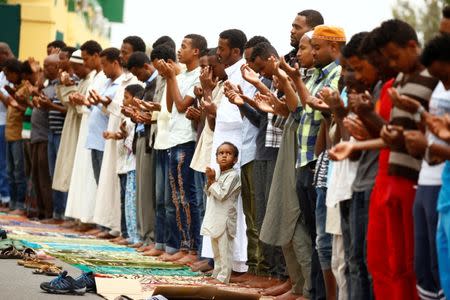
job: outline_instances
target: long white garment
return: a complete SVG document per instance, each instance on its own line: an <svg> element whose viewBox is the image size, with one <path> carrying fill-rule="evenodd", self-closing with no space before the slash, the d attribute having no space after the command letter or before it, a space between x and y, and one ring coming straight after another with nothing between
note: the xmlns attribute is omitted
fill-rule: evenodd
<svg viewBox="0 0 450 300"><path fill-rule="evenodd" d="M215 167L216 174L220 174L215 154L218 146L225 141L232 142L238 149L241 154L243 138L243 121L239 110L237 106L232 103L224 96L217 110L216 120L211 157L211 167ZM241 196L239 195L237 207L237 227L236 236L234 240L233 255L233 270L237 272L245 272L249 269L246 264L247 260L247 246L246 225ZM254 93L254 89L245 82L242 77L240 71L240 67L246 62L242 59L226 69L229 81L234 84L239 84L243 89L245 95ZM202 256L212 258L213 254L210 238L204 235L203 240ZM238 162L234 167L240 171L240 155Z"/></svg>
<svg viewBox="0 0 450 300"><path fill-rule="evenodd" d="M93 223L93 218L95 206L95 198L97 187L93 171L91 156L91 150L85 148L86 140L88 132L88 122L90 110L83 106L77 106L78 112L82 114L78 139L74 161L67 202L65 216L77 219L84 223ZM107 81L106 75L102 72L96 74L91 85L88 90L94 89L101 93ZM95 74L96 71L91 71Z"/></svg>
<svg viewBox="0 0 450 300"><path fill-rule="evenodd" d="M94 220L95 223L109 228L113 231L120 232L121 217L120 198L120 187L119 178L117 174L117 141L113 140L106 140L105 145L104 152L95 203ZM114 97L113 101L109 104L107 109L109 113L109 117L107 131L115 132L119 131L120 123L122 116L120 107L123 101L125 87L131 84L143 84L135 76L130 73L125 73L124 78Z"/></svg>

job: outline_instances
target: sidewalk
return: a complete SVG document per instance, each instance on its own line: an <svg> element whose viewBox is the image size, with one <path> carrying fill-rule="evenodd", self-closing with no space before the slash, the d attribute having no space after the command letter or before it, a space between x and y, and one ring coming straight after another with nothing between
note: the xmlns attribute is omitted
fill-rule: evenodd
<svg viewBox="0 0 450 300"><path fill-rule="evenodd" d="M40 283L44 281L49 281L57 277L53 277L42 275L36 275L32 274L32 269L27 268L17 265L16 259L0 259L0 299L17 300L27 300L34 299L32 300L55 299L78 299L77 296L69 295L54 295L46 293L40 289ZM81 274L80 270L69 265L59 260L56 260L56 264L61 266L68 271L69 275L73 277L77 277ZM103 299L95 294L87 293L83 296L78 296L85 300Z"/></svg>

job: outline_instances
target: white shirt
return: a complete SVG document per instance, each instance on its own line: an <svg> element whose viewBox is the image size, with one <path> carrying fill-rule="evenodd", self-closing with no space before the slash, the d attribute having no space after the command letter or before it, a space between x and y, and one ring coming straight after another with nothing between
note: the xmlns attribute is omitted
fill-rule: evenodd
<svg viewBox="0 0 450 300"><path fill-rule="evenodd" d="M184 112L179 112L176 107L175 103L174 101L172 108L171 116L169 124L170 133L169 140L170 147L182 144L196 140L196 132L192 124L191 120L187 119ZM177 76L178 87L182 98L189 96L195 99L194 91L194 87L200 83L199 79L200 73L200 67L197 68L189 72L186 71L178 75Z"/></svg>
<svg viewBox="0 0 450 300"><path fill-rule="evenodd" d="M169 126L171 115L167 109L167 103L166 99L167 91L167 85L164 90L160 104L161 104L161 109L157 113L157 129L153 148L157 150L166 150L170 148L169 138L170 134L170 124Z"/></svg>
<svg viewBox="0 0 450 300"><path fill-rule="evenodd" d="M229 115L230 122L236 122L235 118L240 118L239 122L242 122L242 147L240 155L240 162L241 166L242 166L254 160L256 156L256 137L258 132L258 128L251 124L251 122L245 117L242 119L240 112L236 105L230 103L228 99L224 95L225 99L222 100L222 105L232 105L238 114ZM242 89L244 95L248 97L253 98L256 92L256 88L245 80L242 76L240 69L243 64L245 64L245 60L242 59L237 62L231 66L225 69L228 77L228 81L235 85L239 85ZM229 103L225 104L224 102Z"/></svg>
<svg viewBox="0 0 450 300"><path fill-rule="evenodd" d="M439 82L432 94L430 100L429 107L429 111L432 115L441 116L447 113L450 113L450 90L446 90L442 82ZM421 170L419 174L418 184L428 186L437 186L442 185L442 180L441 178L445 163L440 164L431 166L423 159ZM446 145L446 143L435 136L427 130L426 134L428 141L437 144Z"/></svg>
<svg viewBox="0 0 450 300"><path fill-rule="evenodd" d="M5 96L9 96L9 94L4 88L4 86L11 85L7 79L6 80L6 76L3 71L1 72L0 73L0 92ZM6 121L7 109L3 103L3 102L0 101L0 126L2 126L6 125Z"/></svg>

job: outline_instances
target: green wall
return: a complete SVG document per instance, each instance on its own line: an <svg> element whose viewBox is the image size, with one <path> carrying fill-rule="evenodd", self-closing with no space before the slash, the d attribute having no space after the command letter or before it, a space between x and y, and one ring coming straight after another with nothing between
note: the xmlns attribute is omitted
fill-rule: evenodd
<svg viewBox="0 0 450 300"><path fill-rule="evenodd" d="M3 28L0 31L0 41L3 42L8 43L12 51L16 57L18 57L20 36L21 18L21 9L20 5L16 5L0 4L0 28Z"/></svg>

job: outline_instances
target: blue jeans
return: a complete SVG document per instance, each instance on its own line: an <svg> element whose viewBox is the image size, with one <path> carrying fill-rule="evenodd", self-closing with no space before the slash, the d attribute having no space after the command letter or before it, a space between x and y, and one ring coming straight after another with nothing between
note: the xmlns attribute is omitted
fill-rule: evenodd
<svg viewBox="0 0 450 300"><path fill-rule="evenodd" d="M438 266L436 244L436 232L438 220L437 203L441 186L427 186L419 185L417 189L413 207L414 225L414 264L418 289L419 298L434 299L439 299L443 298L443 294L440 285L439 271Z"/></svg>
<svg viewBox="0 0 450 300"><path fill-rule="evenodd" d="M0 125L0 190L1 202L7 203L9 200L10 195L9 192L9 188L8 175L7 168L6 151L7 149L5 137L5 127L4 125Z"/></svg>
<svg viewBox="0 0 450 300"><path fill-rule="evenodd" d="M127 181L127 174L119 174L120 189L120 193L121 213L121 236L124 238L128 238L127 226L126 222L125 207L125 200Z"/></svg>
<svg viewBox="0 0 450 300"><path fill-rule="evenodd" d="M55 134L51 131L49 131L48 140L48 153L49 169L51 178L53 178L56 160L60 143L61 138L61 134ZM63 219L66 207L67 197L67 193L53 190L53 219Z"/></svg>
<svg viewBox="0 0 450 300"><path fill-rule="evenodd" d="M372 189L360 192L353 192L351 200L340 202L341 224L343 236L344 246L347 251L345 259L348 265L348 269L349 273L348 278L348 282L350 299L374 299L373 291L371 282L371 278L367 266L367 243L366 239L367 233L369 204Z"/></svg>
<svg viewBox="0 0 450 300"><path fill-rule="evenodd" d="M447 207L439 211L439 217L436 237L436 241L438 258L438 262L440 277L440 283L445 295L448 297L450 294L450 272L449 274L450 266L450 244L449 246L450 238L450 208ZM441 197L443 194L441 192Z"/></svg>
<svg viewBox="0 0 450 300"><path fill-rule="evenodd" d="M322 271L323 270L331 270L332 242L332 235L326 232L326 219L327 215L326 198L327 188L321 187L316 188L316 195L317 193L315 213L316 219L316 247Z"/></svg>
<svg viewBox="0 0 450 300"><path fill-rule="evenodd" d="M200 216L200 224L202 224L205 212L206 206L206 194L204 193L204 189L206 181L206 178L205 173L196 171L194 171L194 178L196 191L196 195L197 203L199 204ZM201 255L202 249L202 238L201 240L200 238L198 247L199 253L199 255Z"/></svg>
<svg viewBox="0 0 450 300"><path fill-rule="evenodd" d="M200 214L202 203L198 203L195 186L194 174L194 170L189 167L192 159L195 148L195 142L188 142L171 148L169 154L169 181L171 192L171 199L175 209L175 216L171 215L166 209L166 217L176 220L178 228L167 228L172 231L178 231L179 243L179 249L185 251L198 251L200 243ZM176 238L176 233L166 241L167 245L174 248L178 245Z"/></svg>
<svg viewBox="0 0 450 300"><path fill-rule="evenodd" d="M156 207L155 212L155 249L160 250L165 250L169 253L173 253L177 251L177 248L166 247L166 239L171 233L165 228L176 228L176 224L175 220L169 220L166 216L166 205L170 205L170 194L168 175L169 157L168 150L153 150L155 153L155 161L156 165L155 176L155 195L156 199L155 203ZM173 210L173 215L176 215Z"/></svg>
<svg viewBox="0 0 450 300"><path fill-rule="evenodd" d="M7 149L6 154L8 166L7 167L10 190L10 204L9 206L11 210L18 209L24 209L25 196L26 192L26 182L24 162L24 156L23 143L22 139L17 141L7 142Z"/></svg>
<svg viewBox="0 0 450 300"><path fill-rule="evenodd" d="M91 157L94 175L97 185L98 185L99 179L102 163L103 155L103 151L92 149L91 150Z"/></svg>

